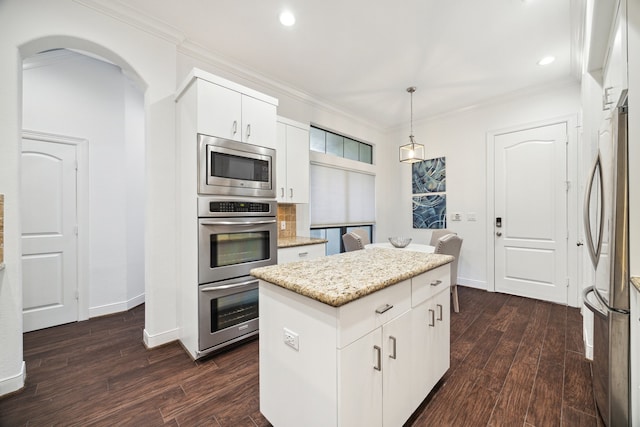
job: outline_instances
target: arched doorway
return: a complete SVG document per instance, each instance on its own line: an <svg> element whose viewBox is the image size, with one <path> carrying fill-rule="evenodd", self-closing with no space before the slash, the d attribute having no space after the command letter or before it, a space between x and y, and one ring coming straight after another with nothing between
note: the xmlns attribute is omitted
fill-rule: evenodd
<svg viewBox="0 0 640 427"><path fill-rule="evenodd" d="M31 330L126 310L144 302L144 171L145 167L144 132L144 86L128 65L105 59L105 49L76 39L62 41L58 38L46 38L23 47L23 106L22 195L23 287L24 331ZM76 170L74 179L62 193L69 197L49 198L42 193L48 187L37 183L53 181L40 173L38 160L62 157L46 153L50 148L57 152L62 148L69 151L67 162L73 162ZM58 247L50 247L53 235L67 237L67 250L76 248L66 254ZM58 221L48 221L63 202L70 204ZM55 206L43 206L39 201L47 201ZM119 62L119 56L107 53L112 58Z"/></svg>

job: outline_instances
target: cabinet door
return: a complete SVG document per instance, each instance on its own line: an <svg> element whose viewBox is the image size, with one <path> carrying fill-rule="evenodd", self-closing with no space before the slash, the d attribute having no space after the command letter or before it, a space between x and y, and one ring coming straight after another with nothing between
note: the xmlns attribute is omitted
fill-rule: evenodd
<svg viewBox="0 0 640 427"><path fill-rule="evenodd" d="M383 426L401 426L413 412L417 406L416 400L413 395L412 383L414 374L412 364L413 354L412 335L411 331L412 321L411 312L407 311L406 313L382 326L383 348Z"/></svg>
<svg viewBox="0 0 640 427"><path fill-rule="evenodd" d="M338 426L348 427L353 426L382 426L382 328L378 328L338 351Z"/></svg>
<svg viewBox="0 0 640 427"><path fill-rule="evenodd" d="M276 148L276 107L269 103L244 95L242 97L242 126L241 131L242 137L242 141L252 144L272 148Z"/></svg>
<svg viewBox="0 0 640 427"><path fill-rule="evenodd" d="M308 260L325 256L326 252L325 243L315 244L300 246L280 248L278 250L278 264L284 264L297 261Z"/></svg>
<svg viewBox="0 0 640 427"><path fill-rule="evenodd" d="M240 141L241 135L241 95L240 93L201 79L197 79L197 131L207 135L236 140Z"/></svg>
<svg viewBox="0 0 640 427"><path fill-rule="evenodd" d="M608 110L615 108L620 97L622 90L628 88L627 63L627 38L625 8L622 4L624 2L619 2L609 42L609 48L605 65L603 81L604 81L603 109Z"/></svg>
<svg viewBox="0 0 640 427"><path fill-rule="evenodd" d="M276 151L276 194L277 202L282 203L286 203L288 194L286 190L287 188L287 125L278 121L277 126Z"/></svg>
<svg viewBox="0 0 640 427"><path fill-rule="evenodd" d="M287 179L286 195L288 199L289 203L309 203L309 131L293 126L287 126L286 133L287 165L287 169L286 173Z"/></svg>
<svg viewBox="0 0 640 427"><path fill-rule="evenodd" d="M432 350L434 355L432 376L434 384L439 381L449 368L450 364L450 290L441 292L433 298L432 306L435 312L435 325L433 333L433 339Z"/></svg>

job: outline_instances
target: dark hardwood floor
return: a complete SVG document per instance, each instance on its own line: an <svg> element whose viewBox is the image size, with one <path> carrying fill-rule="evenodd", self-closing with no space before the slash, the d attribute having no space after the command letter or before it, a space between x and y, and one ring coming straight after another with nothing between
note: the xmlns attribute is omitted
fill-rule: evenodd
<svg viewBox="0 0 640 427"><path fill-rule="evenodd" d="M39 426L43 425L86 426L270 426L259 411L258 380L258 341L254 340L201 361L193 362L176 342L149 351L141 343L145 307L140 306L128 312L24 334L24 356L27 366L27 380L24 390L0 399L0 426ZM451 314L451 367L444 378L407 423L414 426L601 426L597 417L592 392L590 363L583 357L582 326L581 317L577 309L523 298L459 287L461 312Z"/></svg>

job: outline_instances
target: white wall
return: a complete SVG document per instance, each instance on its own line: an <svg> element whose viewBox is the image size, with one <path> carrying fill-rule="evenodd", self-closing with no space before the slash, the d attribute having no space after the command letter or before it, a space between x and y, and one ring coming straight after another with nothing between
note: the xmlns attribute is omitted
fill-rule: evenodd
<svg viewBox="0 0 640 427"><path fill-rule="evenodd" d="M175 296L176 270L173 262L175 250L175 211L172 199L166 195L174 193L175 172L174 155L174 110L173 95L175 90L176 44L151 34L148 28L140 30L97 12L79 1L67 0L5 0L0 3L0 26L2 34L0 38L0 193L5 194L5 269L0 272L0 389L0 395L19 389L24 384L25 370L22 355L22 273L21 268L19 180L20 156L20 135L22 127L22 59L45 50L64 47L88 51L104 57L122 68L145 87L145 238L145 288L146 310L145 339L148 345L158 345L177 338Z"/></svg>
<svg viewBox="0 0 640 427"><path fill-rule="evenodd" d="M25 129L86 139L89 147L89 164L81 166L89 169L89 286L89 294L80 300L87 301L89 318L124 310L143 302L144 284L143 196L144 178L144 114L143 95L117 66L69 51L55 51L27 58L23 76L23 125Z"/></svg>
<svg viewBox="0 0 640 427"><path fill-rule="evenodd" d="M417 141L426 145L426 158L446 156L447 188L447 212L476 213L477 221L451 222L448 214L447 228L454 230L464 238L459 264L459 284L487 289L487 249L486 232L487 222L493 219L486 217L487 208L486 167L486 144L487 132L569 115L577 116L580 110L580 85L576 82L566 82L558 86L550 87L525 94L517 98L482 106L420 123L414 123L414 132ZM382 241L391 236L397 235L410 236L417 242L429 242L431 230L412 229L411 166L398 162L398 146L408 141L408 128L390 135L388 139L394 142L387 147L385 156L378 156L382 162L378 179L380 193L387 196L378 202L377 240Z"/></svg>

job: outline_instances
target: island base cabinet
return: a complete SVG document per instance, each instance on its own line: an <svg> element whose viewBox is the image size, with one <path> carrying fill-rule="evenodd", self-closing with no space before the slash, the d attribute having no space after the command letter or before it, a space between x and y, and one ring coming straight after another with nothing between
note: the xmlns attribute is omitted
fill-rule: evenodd
<svg viewBox="0 0 640 427"><path fill-rule="evenodd" d="M339 426L401 426L409 417L416 408L415 399L410 398L411 388L407 386L412 383L412 358L411 313L408 311L338 351L339 389L338 387Z"/></svg>
<svg viewBox="0 0 640 427"><path fill-rule="evenodd" d="M413 371L414 375L413 381L414 389L413 396L420 400L414 402L416 406L420 404L422 399L429 393L444 374L449 369L450 363L450 295L448 291L443 291L413 309L412 328L415 359Z"/></svg>

